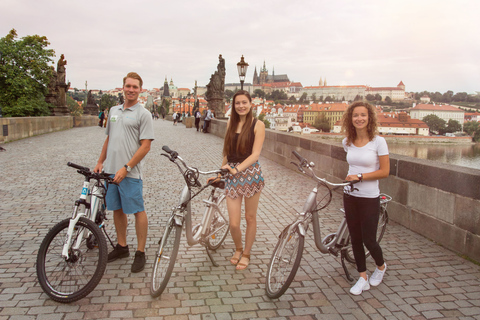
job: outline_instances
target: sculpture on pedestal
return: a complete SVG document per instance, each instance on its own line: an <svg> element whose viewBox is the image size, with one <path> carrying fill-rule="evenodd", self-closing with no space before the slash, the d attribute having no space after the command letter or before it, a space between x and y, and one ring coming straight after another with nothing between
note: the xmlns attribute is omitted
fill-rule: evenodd
<svg viewBox="0 0 480 320"><path fill-rule="evenodd" d="M205 99L207 100L209 108L214 111L216 118L224 118L225 116L224 92L226 71L225 66L225 61L220 53L219 58L219 62L217 66L217 71L211 75L210 81L207 85L207 90L205 94Z"/></svg>
<svg viewBox="0 0 480 320"><path fill-rule="evenodd" d="M99 107L96 103L96 101L93 95L92 94L91 90L88 91L87 100L87 104L84 108L84 114L94 115L98 115L99 111Z"/></svg>
<svg viewBox="0 0 480 320"><path fill-rule="evenodd" d="M67 115L71 114L66 106L66 93L70 87L70 83L66 84L66 70L65 66L67 62L62 54L57 64L57 72L52 65L51 78L48 87L48 93L46 96L45 101L55 106L53 109L53 115L60 116Z"/></svg>

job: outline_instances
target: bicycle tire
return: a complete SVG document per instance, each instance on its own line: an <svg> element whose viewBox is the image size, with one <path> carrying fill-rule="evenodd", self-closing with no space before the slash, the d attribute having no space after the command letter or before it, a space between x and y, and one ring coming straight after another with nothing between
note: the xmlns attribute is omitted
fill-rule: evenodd
<svg viewBox="0 0 480 320"><path fill-rule="evenodd" d="M265 288L267 296L272 299L276 299L283 295L290 285L294 278L299 267L303 252L304 244L304 236L301 235L299 230L296 228L289 233L285 232L281 234L271 257L267 270ZM283 247L282 245L285 239L287 241Z"/></svg>
<svg viewBox="0 0 480 320"><path fill-rule="evenodd" d="M379 220L377 228L377 243L380 243L384 235L388 221L388 213L386 209L381 208L380 211ZM355 262L356 264L351 245L345 250L345 259L350 263L355 264ZM365 247L365 255L367 259L370 255L370 252Z"/></svg>
<svg viewBox="0 0 480 320"><path fill-rule="evenodd" d="M213 250L217 250L221 246L228 234L229 230L229 220L228 213L226 213L226 200L225 196L218 205L219 210L215 209L212 221L209 229L214 231L213 234L210 230L208 233L210 234L207 238L207 243L208 249Z"/></svg>
<svg viewBox="0 0 480 320"><path fill-rule="evenodd" d="M92 249L88 248L87 243L87 236L83 235L83 240L78 249L69 249L69 262L62 255L62 251L69 225L70 218L63 220L54 226L46 235L41 244L37 255L36 268L39 283L45 293L53 300L58 302L67 303L73 302L83 298L93 291L102 278L106 268L108 252L107 244L104 236L99 227L93 222L87 218L81 217L75 226L74 233L72 239L72 247L76 242L76 238L85 230L91 233L95 239L96 246Z"/></svg>
<svg viewBox="0 0 480 320"><path fill-rule="evenodd" d="M161 238L166 242L164 244L160 239L159 247L154 262L151 282L150 293L152 297L158 297L165 289L172 274L179 248L181 239L182 227L175 224L174 219L165 229L166 236Z"/></svg>

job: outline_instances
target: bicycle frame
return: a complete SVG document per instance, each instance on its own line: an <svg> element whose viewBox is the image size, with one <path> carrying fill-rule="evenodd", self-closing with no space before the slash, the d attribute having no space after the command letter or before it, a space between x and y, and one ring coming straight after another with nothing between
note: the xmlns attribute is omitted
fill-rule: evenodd
<svg viewBox="0 0 480 320"><path fill-rule="evenodd" d="M84 237L88 237L90 234L83 234L87 231L84 230L77 238L73 247L71 246L73 233L76 224L81 217L85 217L95 222L98 210L98 206L100 202L99 199L104 198L104 187L100 185L98 181L95 181L92 189L90 189L90 177L85 177L80 198L75 203L74 211L70 220L67 235L63 246L62 255L66 260L69 259L69 251L71 248L78 249L82 242ZM82 212L78 212L80 205L84 205L86 211ZM99 226L101 228L103 224Z"/></svg>

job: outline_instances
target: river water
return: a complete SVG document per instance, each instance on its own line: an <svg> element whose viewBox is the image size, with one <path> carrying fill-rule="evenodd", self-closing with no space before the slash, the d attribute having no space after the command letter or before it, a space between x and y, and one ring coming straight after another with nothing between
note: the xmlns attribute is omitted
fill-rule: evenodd
<svg viewBox="0 0 480 320"><path fill-rule="evenodd" d="M398 154L423 159L427 159L435 161L467 167L471 168L480 169L480 143L464 145L440 144L425 145L423 144L402 144L388 143L389 152L393 154Z"/></svg>

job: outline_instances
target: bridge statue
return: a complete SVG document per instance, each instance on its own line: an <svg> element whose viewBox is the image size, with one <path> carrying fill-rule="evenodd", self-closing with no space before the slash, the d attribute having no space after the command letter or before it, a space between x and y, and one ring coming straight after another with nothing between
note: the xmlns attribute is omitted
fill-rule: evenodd
<svg viewBox="0 0 480 320"><path fill-rule="evenodd" d="M66 84L66 70L65 65L68 63L66 62L63 53L57 63L57 70L51 65L51 71L50 80L48 86L48 92L45 98L45 102L52 104L54 107L52 111L53 115L58 116L62 116L69 115L70 113L66 105L66 93L70 87L70 83Z"/></svg>
<svg viewBox="0 0 480 320"><path fill-rule="evenodd" d="M224 101L225 81L226 70L225 65L225 61L220 53L219 58L219 62L217 67L217 71L211 75L210 81L207 85L207 90L205 94L205 99L207 100L209 108L214 111L216 118L225 118L225 105Z"/></svg>

